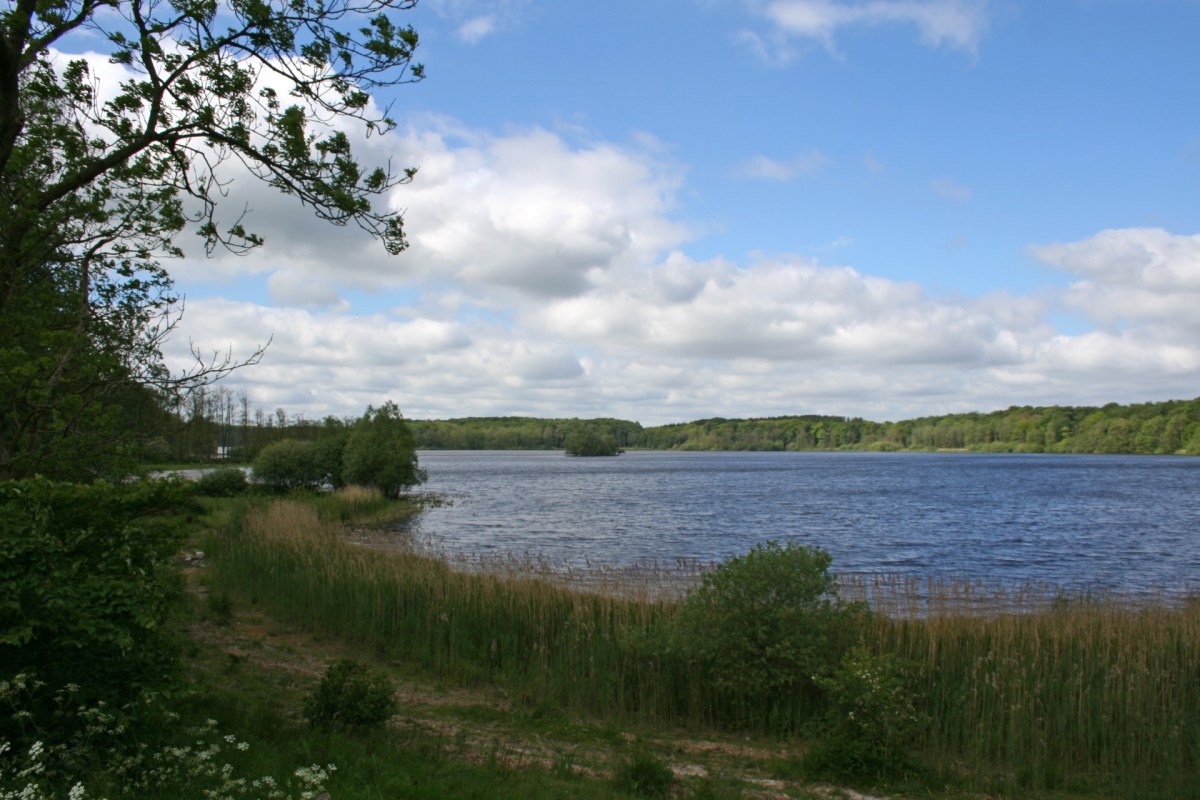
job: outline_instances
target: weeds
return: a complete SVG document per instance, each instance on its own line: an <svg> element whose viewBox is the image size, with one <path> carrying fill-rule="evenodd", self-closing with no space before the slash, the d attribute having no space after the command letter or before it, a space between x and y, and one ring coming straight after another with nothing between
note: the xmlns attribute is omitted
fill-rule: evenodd
<svg viewBox="0 0 1200 800"><path fill-rule="evenodd" d="M639 750L631 758L620 765L614 778L615 785L620 789L640 797L657 798L665 798L670 796L671 790L676 781L675 775L668 765L649 753Z"/></svg>

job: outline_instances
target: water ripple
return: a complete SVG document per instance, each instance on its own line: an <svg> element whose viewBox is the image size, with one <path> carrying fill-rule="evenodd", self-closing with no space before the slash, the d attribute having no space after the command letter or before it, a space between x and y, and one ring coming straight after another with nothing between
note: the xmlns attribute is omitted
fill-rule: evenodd
<svg viewBox="0 0 1200 800"><path fill-rule="evenodd" d="M632 452L618 458L582 459L549 452L422 452L430 478L426 490L451 497L454 503L425 512L418 523L419 533L451 554L523 554L561 565L604 563L615 566L680 559L704 562L726 558L767 539L790 540L830 550L836 571L850 573L888 572L922 577L1045 583L1071 590L1194 590L1200 580L1200 458L943 454Z"/></svg>

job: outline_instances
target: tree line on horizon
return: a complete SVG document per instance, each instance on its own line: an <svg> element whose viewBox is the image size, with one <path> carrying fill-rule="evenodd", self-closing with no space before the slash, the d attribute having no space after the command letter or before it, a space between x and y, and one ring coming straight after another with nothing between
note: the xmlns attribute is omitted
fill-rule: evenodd
<svg viewBox="0 0 1200 800"><path fill-rule="evenodd" d="M575 420L508 417L409 421L418 449L559 449L569 432L582 426L613 437L626 449L718 451L723 450L774 451L847 450L895 451L900 450L961 450L991 452L1129 454L1200 454L1200 398L1192 400L1095 407L1044 407L1016 406L988 413L975 412L923 417L893 422L874 422L867 419L822 415L805 415L742 419L714 418L649 427L615 419Z"/></svg>
<svg viewBox="0 0 1200 800"><path fill-rule="evenodd" d="M827 415L801 415L742 419L718 417L654 426L613 418L468 417L430 420L404 419L418 450L565 450L570 437L586 434L610 438L619 449L716 451L957 450L988 452L1200 455L1200 402L1200 398L1128 405L1031 407L1014 406L1004 410L938 415L891 422ZM358 417L310 419L278 408L270 412L252 406L246 393L210 387L193 393L188 404L168 410L145 407L138 414L126 409L143 438L138 460L146 464L206 462L214 460L253 462L264 448L283 440L314 442L343 438L358 421Z"/></svg>

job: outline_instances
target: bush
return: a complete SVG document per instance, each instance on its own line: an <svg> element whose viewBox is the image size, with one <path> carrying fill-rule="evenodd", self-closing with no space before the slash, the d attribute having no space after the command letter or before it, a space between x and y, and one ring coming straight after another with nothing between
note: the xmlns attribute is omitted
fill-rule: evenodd
<svg viewBox="0 0 1200 800"><path fill-rule="evenodd" d="M913 763L908 754L908 743L920 723L912 694L907 688L909 681L902 661L892 654L873 655L861 643L846 653L833 675L817 677L817 684L827 695L830 705L822 737L805 756L804 766L809 775L835 779L856 778L876 779L901 776L912 769Z"/></svg>
<svg viewBox="0 0 1200 800"><path fill-rule="evenodd" d="M197 481L197 490L201 495L211 497L233 497L244 493L248 487L245 472L241 469L234 467L228 467L203 472Z"/></svg>
<svg viewBox="0 0 1200 800"><path fill-rule="evenodd" d="M674 621L671 636L672 650L703 672L715 689L747 714L766 715L752 721L788 728L798 720L769 720L783 706L807 715L820 698L814 678L832 673L844 651L857 641L865 608L837 600L835 578L828 571L832 557L820 548L767 542L725 562L704 576L702 585L686 596Z"/></svg>
<svg viewBox="0 0 1200 800"><path fill-rule="evenodd" d="M37 740L25 747L0 739L0 800L55 800L112 796L128 798L223 798L227 800L250 800L330 797L324 791L337 767L332 764L301 767L278 779L270 775L252 776L256 757L246 755L251 745L232 734L222 735L214 719L197 726L179 727L179 715L154 704L145 706L136 720L140 731L131 731L128 722L101 705L79 705L71 687L54 693L60 716L69 720L67 726L85 733L71 740L52 744ZM12 681L0 682L0 706L10 706L18 716L27 712L28 676L16 676Z"/></svg>
<svg viewBox="0 0 1200 800"><path fill-rule="evenodd" d="M176 664L175 642L162 633L162 625L180 593L179 571L173 566L181 537L154 518L185 503L190 488L175 480L112 486L102 483L86 486L35 479L0 483L0 709L0 739L19 751L40 743L45 746L71 745L74 753L92 725L88 717L64 713L89 703L123 716L147 695L168 686Z"/></svg>
<svg viewBox="0 0 1200 800"><path fill-rule="evenodd" d="M676 780L674 773L668 765L646 752L638 752L618 769L615 775L615 783L618 789L641 797L662 798L669 797L671 789Z"/></svg>
<svg viewBox="0 0 1200 800"><path fill-rule="evenodd" d="M351 659L342 659L328 668L320 684L304 704L304 716L315 728L340 728L351 731L382 727L398 708L392 685L385 676L371 673L365 665Z"/></svg>
<svg viewBox="0 0 1200 800"><path fill-rule="evenodd" d="M312 442L287 439L269 445L260 452L253 465L254 478L268 487L282 491L301 489L317 489L327 486L335 486L340 484L342 439L338 437L332 440Z"/></svg>
<svg viewBox="0 0 1200 800"><path fill-rule="evenodd" d="M175 652L160 630L180 587L173 559L182 543L179 534L152 523L153 514L175 509L185 502L187 488L177 481L160 481L118 486L61 484L39 479L0 483L0 682L20 673L35 676L40 685L77 687L79 703L95 700L124 703L138 696L143 689L161 686L172 673ZM24 728L43 726L43 735L55 733L53 724L36 711L26 725L0 714L0 736L17 742ZM51 713L48 699L42 710Z"/></svg>

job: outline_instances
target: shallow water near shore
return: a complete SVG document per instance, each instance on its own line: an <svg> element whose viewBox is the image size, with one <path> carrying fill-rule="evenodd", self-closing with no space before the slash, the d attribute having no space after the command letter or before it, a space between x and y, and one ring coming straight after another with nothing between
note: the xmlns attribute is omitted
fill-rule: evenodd
<svg viewBox="0 0 1200 800"><path fill-rule="evenodd" d="M574 458L548 451L424 451L419 456L430 477L423 490L447 498L451 503L426 510L412 524L417 539L454 558L492 558L516 556L556 568L622 567L659 564L668 569L722 560L769 539L819 546L833 554L835 572L1008 585L1043 584L1047 591L1184 595L1200 590L1200 459L1177 457L939 454L631 452L616 458Z"/></svg>

